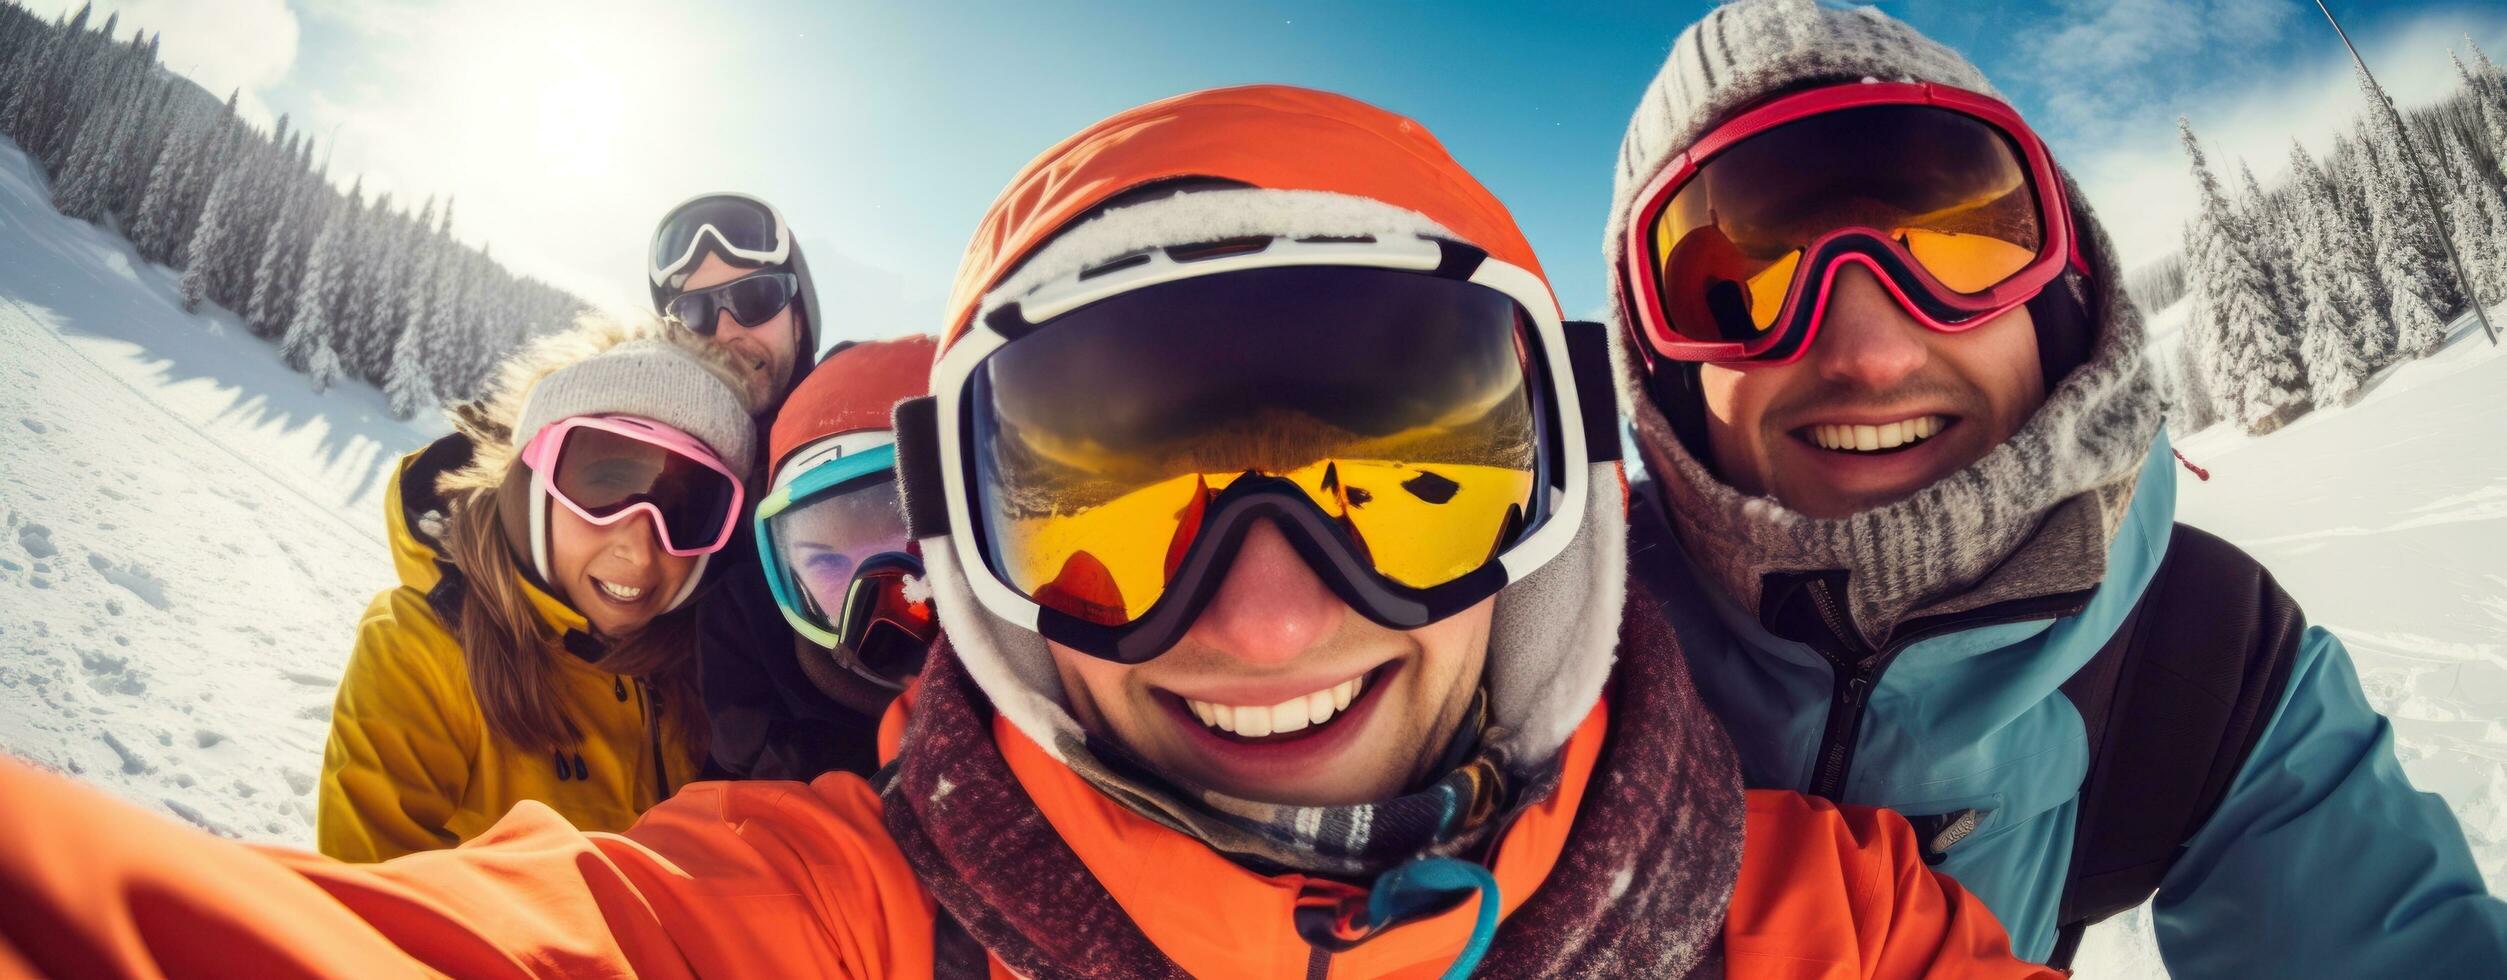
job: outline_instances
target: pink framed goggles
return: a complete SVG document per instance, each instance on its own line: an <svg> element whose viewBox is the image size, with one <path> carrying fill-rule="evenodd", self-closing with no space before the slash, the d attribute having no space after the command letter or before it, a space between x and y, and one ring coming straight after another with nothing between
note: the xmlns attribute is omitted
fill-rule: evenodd
<svg viewBox="0 0 2507 980"><path fill-rule="evenodd" d="M745 499L741 481L704 442L673 427L632 416L577 416L546 425L525 446L521 460L533 470L534 490L558 502L589 523L606 527L639 512L650 516L665 552L680 557L707 555L723 548L733 535ZM535 549L545 547L544 536L535 533Z"/></svg>
<svg viewBox="0 0 2507 980"><path fill-rule="evenodd" d="M1635 200L1617 272L1632 339L1648 358L1696 362L1791 362L1814 341L1836 274L1849 263L1866 267L1913 317L1932 330L1953 333L1973 328L2026 302L2067 269L2085 271L2060 178L2044 144L2009 106L1986 95L1931 83L1862 82L1823 87L1775 99L1733 118L1672 159Z"/></svg>

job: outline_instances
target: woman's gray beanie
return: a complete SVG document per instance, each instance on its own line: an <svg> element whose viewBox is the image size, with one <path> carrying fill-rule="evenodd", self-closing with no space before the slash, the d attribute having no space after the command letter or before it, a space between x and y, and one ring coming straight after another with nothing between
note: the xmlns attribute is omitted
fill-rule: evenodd
<svg viewBox="0 0 2507 980"><path fill-rule="evenodd" d="M517 450L548 424L574 417L590 415L629 415L668 425L700 439L745 481L750 476L757 450L754 424L740 395L718 374L689 351L662 339L641 339L620 343L590 357L552 372L534 384L524 402L512 436Z"/></svg>

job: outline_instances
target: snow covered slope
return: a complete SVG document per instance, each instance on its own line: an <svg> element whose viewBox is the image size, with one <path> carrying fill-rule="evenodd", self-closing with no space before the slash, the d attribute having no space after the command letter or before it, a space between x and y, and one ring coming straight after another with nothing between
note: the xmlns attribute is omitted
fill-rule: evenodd
<svg viewBox="0 0 2507 980"><path fill-rule="evenodd" d="M2232 540L2262 561L2314 622L2338 634L2351 652L2371 703L2393 720L2403 763L2418 789L2442 794L2456 811L2493 893L2507 891L2507 349L2490 344L2469 316L2453 326L2448 347L2429 358L2400 365L2374 380L2358 403L2341 410L2312 413L2271 435L2251 438L2224 424L2184 438L2177 449L2211 474L2207 483L2179 468L2179 519ZM2090 931L2078 962L2084 977L2158 975L2146 914L2134 914ZM2163 324L2181 325L2183 303L2153 317L2154 343L2172 340ZM2507 305L2492 310L2493 321L2507 322Z"/></svg>
<svg viewBox="0 0 2507 980"><path fill-rule="evenodd" d="M390 459L430 438L426 431L391 419L373 388L347 381L320 396L225 311L181 312L175 274L140 260L118 236L58 215L22 153L0 140L0 351L0 576L0 748L231 837L310 844L314 789L335 682L365 601L391 582L378 498Z"/></svg>

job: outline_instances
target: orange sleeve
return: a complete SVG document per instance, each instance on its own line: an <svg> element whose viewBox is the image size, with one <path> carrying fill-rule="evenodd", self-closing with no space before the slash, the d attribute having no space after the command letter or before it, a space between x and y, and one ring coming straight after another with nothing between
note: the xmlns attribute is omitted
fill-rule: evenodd
<svg viewBox="0 0 2507 980"><path fill-rule="evenodd" d="M903 689L883 713L876 734L877 759L883 767L901 754L904 734L919 694L921 679L918 675L907 680Z"/></svg>
<svg viewBox="0 0 2507 980"><path fill-rule="evenodd" d="M795 783L699 784L653 810L625 835L577 832L542 804L525 803L468 845L369 865L346 864L316 855L221 840L13 761L0 764L0 938L0 963L45 975L463 976L742 975L912 976L930 973L931 903L880 826L877 800L857 777L830 776L808 787Z"/></svg>
<svg viewBox="0 0 2507 980"><path fill-rule="evenodd" d="M2060 979L2064 974L2014 957L2003 929L1985 906L1948 877L1931 871L1922 861L1911 827L1895 812L1867 807L1843 807L1797 793L1755 790L1749 792L1743 864L1725 928L1729 977L1835 978L1839 980L1993 977Z"/></svg>

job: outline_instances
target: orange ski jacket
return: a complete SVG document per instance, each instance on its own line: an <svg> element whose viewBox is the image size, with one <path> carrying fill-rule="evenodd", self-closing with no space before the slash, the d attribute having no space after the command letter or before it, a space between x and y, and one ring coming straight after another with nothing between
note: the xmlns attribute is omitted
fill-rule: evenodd
<svg viewBox="0 0 2507 980"><path fill-rule="evenodd" d="M691 785L622 834L577 831L544 805L527 801L466 845L368 865L223 840L13 761L0 768L0 974L142 976L210 973L259 976L930 976L935 905L883 828L880 801L859 777L835 772L810 783L718 782ZM1795 793L1750 791L1741 875L1724 928L1727 976L1799 978L2060 977L2011 957L2003 931L1976 899L1923 865L1908 824L1888 811L1837 807ZM1199 977L1302 977L1308 951L1286 916L1299 879L1258 875L1106 799L1004 722L994 736L1021 782L1082 859L1177 965ZM1496 863L1504 895L1529 895L1563 845L1609 721L1599 706L1567 745L1561 790L1507 832ZM1433 976L1453 960L1476 909L1471 903L1388 934L1335 964L1334 976Z"/></svg>

